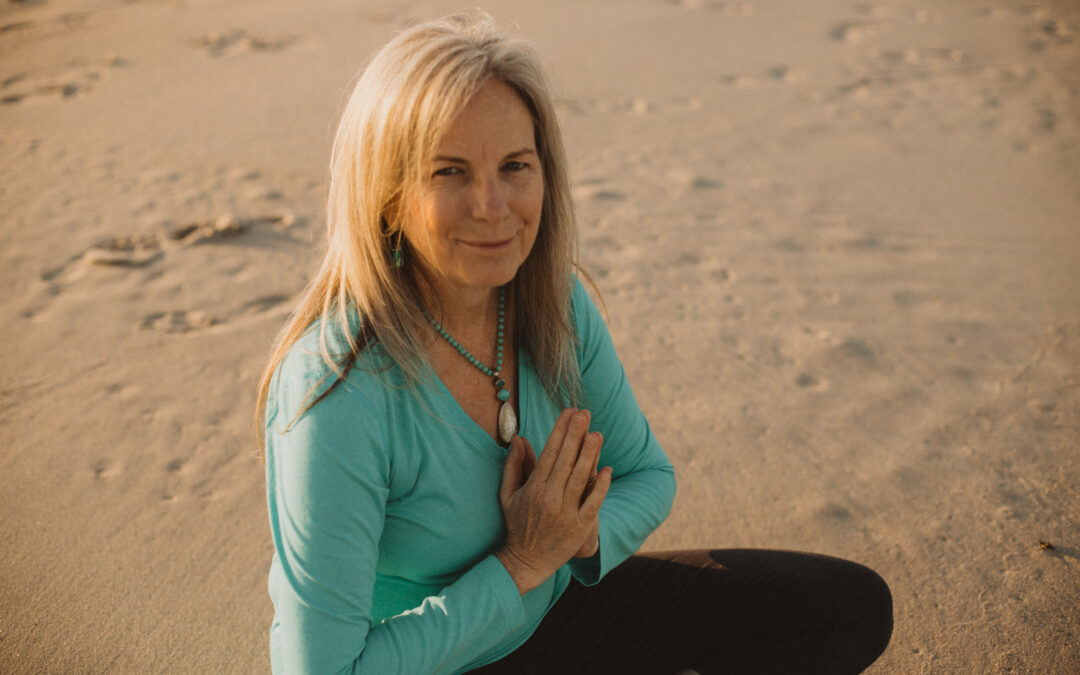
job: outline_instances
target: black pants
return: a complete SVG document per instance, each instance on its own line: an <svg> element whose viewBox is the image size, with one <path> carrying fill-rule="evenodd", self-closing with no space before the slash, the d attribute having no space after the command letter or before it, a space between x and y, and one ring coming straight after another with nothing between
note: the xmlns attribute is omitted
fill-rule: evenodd
<svg viewBox="0 0 1080 675"><path fill-rule="evenodd" d="M886 648L892 632L892 599L887 585L877 574L861 565L831 557L791 552L758 550L694 550L635 555L611 572L598 584L588 588L573 581L528 641L504 659L473 672L485 674L591 674L672 675L682 669L694 669L702 675L718 673L858 673L871 664Z"/></svg>

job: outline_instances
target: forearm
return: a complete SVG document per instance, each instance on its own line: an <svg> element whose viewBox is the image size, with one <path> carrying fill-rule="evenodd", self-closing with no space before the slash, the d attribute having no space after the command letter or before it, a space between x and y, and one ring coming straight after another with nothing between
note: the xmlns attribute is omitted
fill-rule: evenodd
<svg viewBox="0 0 1080 675"><path fill-rule="evenodd" d="M577 580L586 585L594 585L612 569L634 554L649 535L664 521L672 507L675 491L675 477L669 464L632 473L614 480L600 512L599 547L596 555L590 558L573 559L570 563L571 571Z"/></svg>
<svg viewBox="0 0 1080 675"><path fill-rule="evenodd" d="M340 619L325 617L307 603L296 602L280 611L277 640L280 646L281 662L274 664L275 672L292 674L326 672L361 674L372 673L431 673L452 672L479 658L524 623L524 608L514 582L496 559L490 555L437 595L425 599L421 605L371 626L365 635L356 636L355 627ZM327 653L336 651L341 657L332 664L325 660ZM354 641L353 649L341 650L343 638Z"/></svg>
<svg viewBox="0 0 1080 675"><path fill-rule="evenodd" d="M437 596L426 599L421 606L391 618L372 628L362 658L375 667L361 672L384 673L394 672L423 673L451 672L477 659L522 625L525 619L523 606L516 585L498 560L490 555Z"/></svg>

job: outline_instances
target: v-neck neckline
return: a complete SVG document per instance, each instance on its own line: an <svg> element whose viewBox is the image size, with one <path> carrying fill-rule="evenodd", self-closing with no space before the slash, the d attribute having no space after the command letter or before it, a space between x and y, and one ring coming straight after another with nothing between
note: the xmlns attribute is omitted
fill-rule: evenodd
<svg viewBox="0 0 1080 675"><path fill-rule="evenodd" d="M440 408L451 415L454 419L448 421L454 426L474 437L485 440L487 442L477 447L483 447L488 454L497 453L497 458L503 459L508 451L508 446L504 447L499 443L467 413L434 369L429 367L429 371L435 382L433 399L440 404ZM531 365L526 354L519 348L517 352L517 408L518 426L517 435L523 436L526 425L528 394Z"/></svg>

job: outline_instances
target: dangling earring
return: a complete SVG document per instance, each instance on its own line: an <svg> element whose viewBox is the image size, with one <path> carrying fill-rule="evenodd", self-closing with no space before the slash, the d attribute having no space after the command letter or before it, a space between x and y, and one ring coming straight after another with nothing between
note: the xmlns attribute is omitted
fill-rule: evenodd
<svg viewBox="0 0 1080 675"><path fill-rule="evenodd" d="M395 268L399 269L403 269L404 265L404 260L401 237L401 231L399 230L397 234L397 239L391 251L391 261Z"/></svg>
<svg viewBox="0 0 1080 675"><path fill-rule="evenodd" d="M397 269L403 269L404 265L404 259L402 245L402 230L399 228L396 233L396 239L392 242L390 250L390 260L392 265ZM393 237L388 224L384 217L381 220L381 226L384 236L389 238Z"/></svg>

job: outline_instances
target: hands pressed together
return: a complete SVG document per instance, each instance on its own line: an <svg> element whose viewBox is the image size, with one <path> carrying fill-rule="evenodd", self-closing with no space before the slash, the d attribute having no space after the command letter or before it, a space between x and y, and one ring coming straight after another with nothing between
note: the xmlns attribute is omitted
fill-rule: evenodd
<svg viewBox="0 0 1080 675"><path fill-rule="evenodd" d="M559 416L538 460L529 441L517 436L512 439L499 493L500 501L507 527L506 541L495 554L506 568L522 594L541 584L572 557L590 557L598 549L598 514L611 482L611 469L607 466L597 472L597 464L603 439L599 432L589 432L590 414L584 410L567 409Z"/></svg>

